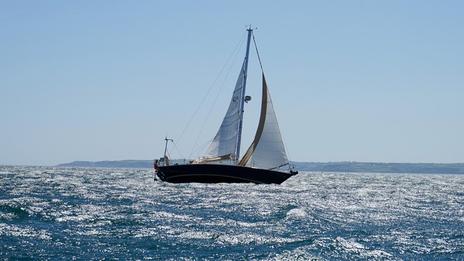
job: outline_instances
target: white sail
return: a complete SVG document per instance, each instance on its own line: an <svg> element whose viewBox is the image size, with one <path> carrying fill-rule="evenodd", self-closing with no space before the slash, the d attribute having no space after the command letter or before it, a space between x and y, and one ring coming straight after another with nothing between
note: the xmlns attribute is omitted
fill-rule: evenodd
<svg viewBox="0 0 464 261"><path fill-rule="evenodd" d="M275 169L289 164L288 160L275 113L269 91L263 73L263 89L261 111L260 121L258 127L254 140L241 160L239 164L243 166L266 169Z"/></svg>
<svg viewBox="0 0 464 261"><path fill-rule="evenodd" d="M207 150L206 155L198 160L198 162L214 161L228 159L232 159L234 160L239 156L234 154L236 154L239 131L240 118L241 114L240 110L243 97L243 91L245 78L246 60L245 58L238 78L235 87L229 107L217 133Z"/></svg>

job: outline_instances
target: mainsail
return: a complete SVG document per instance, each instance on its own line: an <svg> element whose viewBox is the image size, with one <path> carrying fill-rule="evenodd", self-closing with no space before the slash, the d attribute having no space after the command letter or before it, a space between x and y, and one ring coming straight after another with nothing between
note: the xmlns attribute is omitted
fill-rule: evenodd
<svg viewBox="0 0 464 261"><path fill-rule="evenodd" d="M217 133L207 150L205 157L201 158L198 162L209 161L214 161L228 159L234 160L239 157L236 154L240 132L239 134L239 128L243 95L243 91L246 74L246 66L247 58L245 58L238 78L235 87L229 107Z"/></svg>
<svg viewBox="0 0 464 261"><path fill-rule="evenodd" d="M252 143L240 161L238 165L257 168L268 169L275 169L289 164L288 160L275 113L269 91L266 82L263 72L262 79L262 98L261 113L258 128Z"/></svg>

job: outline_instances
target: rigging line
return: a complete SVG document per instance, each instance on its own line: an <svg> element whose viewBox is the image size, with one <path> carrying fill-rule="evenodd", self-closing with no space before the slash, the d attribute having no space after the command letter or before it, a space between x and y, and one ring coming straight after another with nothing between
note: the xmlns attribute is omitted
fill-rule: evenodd
<svg viewBox="0 0 464 261"><path fill-rule="evenodd" d="M239 48L244 40L243 40L242 36L241 38L235 47L232 53L231 52L221 69L215 78L213 82L209 88L205 96L204 96L199 104L195 110L192 114L177 140L181 141L186 131L190 125L197 114L209 95L227 66L230 62L233 56L237 53Z"/></svg>
<svg viewBox="0 0 464 261"><path fill-rule="evenodd" d="M291 165L290 164L289 162L282 164L278 166L271 168L268 170L272 170L280 168L287 165Z"/></svg>
<svg viewBox="0 0 464 261"><path fill-rule="evenodd" d="M200 137L204 130L204 128L208 119L209 119L216 104L219 96L221 94L221 90L224 85L230 74L235 61L237 57L237 55L235 55L233 61L229 65L229 67L217 93L215 97L213 102L208 111L208 113L204 119L203 124L202 122L201 128L196 139L193 147L189 155L189 159L191 157L195 150L198 144L198 141ZM208 140L207 145L210 141L212 140Z"/></svg>
<svg viewBox="0 0 464 261"><path fill-rule="evenodd" d="M255 38L254 34L252 31L253 40L256 52L260 67L264 75L264 72L262 64L259 53Z"/></svg>
<svg viewBox="0 0 464 261"><path fill-rule="evenodd" d="M179 149L174 141L172 141L172 142L174 146L174 147L179 155L183 158L186 159L182 153Z"/></svg>
<svg viewBox="0 0 464 261"><path fill-rule="evenodd" d="M259 53L255 38L254 33L252 33L253 39L254 44L258 60L263 74L264 76L264 72L262 64ZM288 151L286 146L284 142L282 142L284 147L285 152L287 155L287 163L279 167L279 168L284 166L288 164L290 170L291 168L291 166L289 158L290 153ZM281 135L281 139L283 140L282 136L282 132Z"/></svg>
<svg viewBox="0 0 464 261"><path fill-rule="evenodd" d="M202 133L203 133L207 120L209 119L218 100L218 98L221 93L221 91L225 84L230 74L235 61L237 59L238 49L239 48L236 48L235 53L232 60L229 64L223 79L222 83L220 84L215 97L212 104L209 109L207 114L202 124L201 123L201 127L194 144L189 155L188 154L189 159L195 151L196 153L196 147L198 146L198 142ZM243 36L240 42L240 46L243 43L244 39ZM206 143L208 143L212 140L208 140L208 142Z"/></svg>
<svg viewBox="0 0 464 261"><path fill-rule="evenodd" d="M192 152L189 154L189 158L191 158L191 155L197 155L201 153L204 149L211 141L212 140L207 140L209 141L204 142L201 144L200 144L193 149L192 148ZM197 158L199 157L195 157L193 158Z"/></svg>

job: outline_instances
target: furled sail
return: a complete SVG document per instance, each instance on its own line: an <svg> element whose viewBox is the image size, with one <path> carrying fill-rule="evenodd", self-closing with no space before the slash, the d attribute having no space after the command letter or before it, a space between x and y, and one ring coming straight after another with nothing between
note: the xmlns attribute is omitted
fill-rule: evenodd
<svg viewBox="0 0 464 261"><path fill-rule="evenodd" d="M236 154L238 137L239 133L240 115L241 111L240 110L243 97L243 91L246 71L246 59L245 59L238 78L235 87L229 107L217 133L207 150L206 155L198 160L197 162L217 161L218 160L230 159L234 160L239 156L234 154Z"/></svg>
<svg viewBox="0 0 464 261"><path fill-rule="evenodd" d="M257 168L268 169L275 169L289 164L288 160L283 142L271 98L266 82L265 78L263 73L262 78L262 100L260 120L256 134L252 143L240 161L238 165Z"/></svg>

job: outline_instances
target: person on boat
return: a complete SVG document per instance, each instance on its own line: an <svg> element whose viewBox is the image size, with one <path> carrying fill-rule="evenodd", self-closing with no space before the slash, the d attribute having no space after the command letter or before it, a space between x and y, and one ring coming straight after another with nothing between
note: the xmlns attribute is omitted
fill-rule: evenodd
<svg viewBox="0 0 464 261"><path fill-rule="evenodd" d="M154 168L155 170L158 169L158 161L159 163L158 159L155 159L154 162Z"/></svg>

